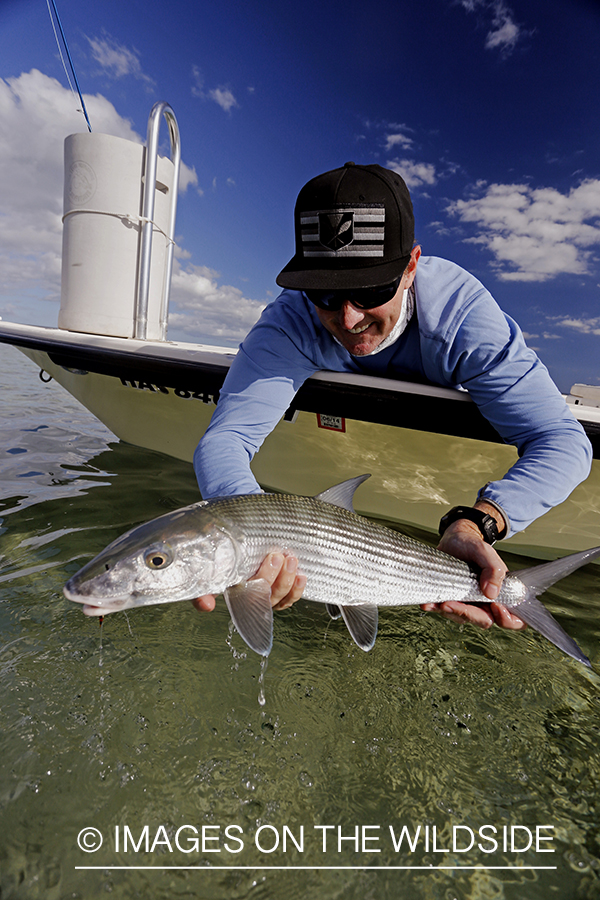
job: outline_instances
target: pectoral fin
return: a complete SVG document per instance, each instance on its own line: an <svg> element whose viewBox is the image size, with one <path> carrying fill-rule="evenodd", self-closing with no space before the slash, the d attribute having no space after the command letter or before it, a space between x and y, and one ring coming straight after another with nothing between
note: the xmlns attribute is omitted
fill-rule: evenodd
<svg viewBox="0 0 600 900"><path fill-rule="evenodd" d="M350 634L357 645L362 649L366 651L370 650L374 645L377 633L378 623L378 610L377 606L370 604L360 604L348 606L340 606L339 609Z"/></svg>
<svg viewBox="0 0 600 900"><path fill-rule="evenodd" d="M338 606L333 604L326 604L326 609L329 615L332 620L336 620L340 618L341 614L340 610Z"/></svg>
<svg viewBox="0 0 600 900"><path fill-rule="evenodd" d="M273 616L271 604L271 587L265 579L255 579L227 588L224 592L224 597L233 622L240 635L252 650L264 656L268 655L271 651L273 638Z"/></svg>

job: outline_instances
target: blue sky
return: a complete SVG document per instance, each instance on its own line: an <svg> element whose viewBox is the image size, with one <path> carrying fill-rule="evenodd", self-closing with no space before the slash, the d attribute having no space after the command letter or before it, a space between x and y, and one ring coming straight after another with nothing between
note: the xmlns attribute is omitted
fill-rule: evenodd
<svg viewBox="0 0 600 900"><path fill-rule="evenodd" d="M418 237L425 254L445 256L468 268L488 286L505 311L516 318L563 391L574 382L600 383L600 127L596 96L600 72L600 5L594 0L446 0L290 3L272 0L204 2L137 0L95 0L94 4L56 0L93 128L141 141L153 102L166 99L175 110L181 131L184 168L177 223L178 245L169 338L236 344L277 290L274 278L293 253L293 206L298 189L312 176L350 160L393 166L405 177L413 195ZM0 316L15 321L55 325L59 306L63 138L86 127L60 61L45 0L0 0Z"/></svg>

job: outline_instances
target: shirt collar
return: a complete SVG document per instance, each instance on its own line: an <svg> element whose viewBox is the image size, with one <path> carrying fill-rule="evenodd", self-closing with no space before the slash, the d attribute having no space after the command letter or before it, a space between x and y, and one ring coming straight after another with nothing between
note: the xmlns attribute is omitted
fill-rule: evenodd
<svg viewBox="0 0 600 900"><path fill-rule="evenodd" d="M370 357L386 349L398 340L406 329L413 315L415 303L414 296L414 290L412 286L405 290L403 294L401 310L398 320L389 335L370 353L364 355Z"/></svg>

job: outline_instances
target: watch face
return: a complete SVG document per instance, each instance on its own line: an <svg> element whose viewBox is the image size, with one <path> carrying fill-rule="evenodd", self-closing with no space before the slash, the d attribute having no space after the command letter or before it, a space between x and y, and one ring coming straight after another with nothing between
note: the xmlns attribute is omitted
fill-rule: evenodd
<svg viewBox="0 0 600 900"><path fill-rule="evenodd" d="M484 519L482 519L482 525L485 530L485 534L486 540L490 543L494 543L498 538L498 528L495 520L490 514L486 514Z"/></svg>

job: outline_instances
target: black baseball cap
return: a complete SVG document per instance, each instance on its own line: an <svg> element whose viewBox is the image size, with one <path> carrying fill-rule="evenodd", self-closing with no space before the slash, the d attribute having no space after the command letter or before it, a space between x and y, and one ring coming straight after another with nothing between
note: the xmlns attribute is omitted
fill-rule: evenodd
<svg viewBox="0 0 600 900"><path fill-rule="evenodd" d="M298 290L317 289L329 290L371 288L390 283L402 275L408 264L414 241L414 215L409 191L403 179L395 172L375 164L362 166L349 161L344 166L315 177L300 190L295 208L295 229L296 253L275 280L279 286Z"/></svg>

